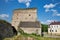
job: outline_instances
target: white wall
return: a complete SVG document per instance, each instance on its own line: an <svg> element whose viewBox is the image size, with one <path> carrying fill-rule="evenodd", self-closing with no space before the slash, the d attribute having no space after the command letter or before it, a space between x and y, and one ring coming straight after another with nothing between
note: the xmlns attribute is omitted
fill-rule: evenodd
<svg viewBox="0 0 60 40"><path fill-rule="evenodd" d="M50 28L48 28L48 33L56 33L60 33L60 25L50 25ZM51 29L51 32L50 31ZM53 29L53 32L52 31ZM56 31L57 29L57 32Z"/></svg>

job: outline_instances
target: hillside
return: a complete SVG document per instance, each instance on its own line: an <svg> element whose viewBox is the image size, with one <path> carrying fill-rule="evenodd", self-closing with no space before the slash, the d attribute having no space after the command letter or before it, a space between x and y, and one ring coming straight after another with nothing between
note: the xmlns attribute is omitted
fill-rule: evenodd
<svg viewBox="0 0 60 40"><path fill-rule="evenodd" d="M11 27L11 24L4 20L0 20L0 40L60 40L60 38L52 38L42 37L39 35L34 34L30 34L24 33L24 32L21 28L19 32L20 32L20 35L16 35L16 31L12 25ZM42 24L43 27L42 28L44 27L45 29L42 31L46 32L47 32L47 25ZM2 32L2 30L3 30L3 31ZM46 31L44 31L44 30L45 30ZM4 35L6 36L3 36Z"/></svg>
<svg viewBox="0 0 60 40"><path fill-rule="evenodd" d="M15 36L11 38L6 38L3 40L60 40L60 38L51 38L38 36L32 35L19 35Z"/></svg>

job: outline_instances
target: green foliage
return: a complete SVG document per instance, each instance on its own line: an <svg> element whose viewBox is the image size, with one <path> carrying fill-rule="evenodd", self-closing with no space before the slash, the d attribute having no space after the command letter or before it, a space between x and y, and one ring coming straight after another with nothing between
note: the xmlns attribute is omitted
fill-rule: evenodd
<svg viewBox="0 0 60 40"><path fill-rule="evenodd" d="M31 37L35 39L33 40L60 40L60 38L52 38L42 37L39 35L33 33L31 34L23 33L25 32L21 29L19 29L19 31L21 35L18 35L11 38L6 38L3 40L22 40L23 38L28 39L26 38ZM48 25L46 25L42 24L42 30L43 32L47 32L48 30Z"/></svg>
<svg viewBox="0 0 60 40"><path fill-rule="evenodd" d="M60 40L60 38L55 38L43 37L32 36L33 39L34 37L34 40ZM23 38L27 38L26 39L30 36L27 37L22 35L19 35L15 36L11 38L6 38L3 40L22 40Z"/></svg>
<svg viewBox="0 0 60 40"><path fill-rule="evenodd" d="M0 36L0 40L3 40L3 38L1 34Z"/></svg>
<svg viewBox="0 0 60 40"><path fill-rule="evenodd" d="M14 29L10 23L4 20L0 20L0 39L6 38L9 37L13 37L15 34L14 30L13 32Z"/></svg>
<svg viewBox="0 0 60 40"><path fill-rule="evenodd" d="M18 31L20 34L24 34L24 31L20 28L19 27Z"/></svg>
<svg viewBox="0 0 60 40"><path fill-rule="evenodd" d="M34 39L35 40L60 40L60 38L54 38L42 37L41 36L34 33L30 34L24 33L24 32L21 28L19 32L22 34L20 35L18 35L11 38L7 38L3 40L23 40L25 38L27 40L28 37L30 37Z"/></svg>
<svg viewBox="0 0 60 40"><path fill-rule="evenodd" d="M3 24L7 26L10 26L11 24L5 20L0 20L0 24Z"/></svg>
<svg viewBox="0 0 60 40"><path fill-rule="evenodd" d="M33 33L31 34L36 36L38 34L35 33Z"/></svg>
<svg viewBox="0 0 60 40"><path fill-rule="evenodd" d="M41 36L35 33L30 34L38 37L39 37Z"/></svg>
<svg viewBox="0 0 60 40"><path fill-rule="evenodd" d="M44 24L40 24L42 25L42 32L48 32L48 25Z"/></svg>

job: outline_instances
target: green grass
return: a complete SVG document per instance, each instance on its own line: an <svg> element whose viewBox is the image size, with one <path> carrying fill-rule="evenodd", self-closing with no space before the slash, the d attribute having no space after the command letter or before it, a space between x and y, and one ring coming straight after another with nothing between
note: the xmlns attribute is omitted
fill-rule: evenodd
<svg viewBox="0 0 60 40"><path fill-rule="evenodd" d="M30 34L26 34L22 35L18 35L11 38L6 38L3 40L23 40L21 39L26 38L26 40L29 36L30 37L36 40L60 40L60 38L49 38L45 37L37 36Z"/></svg>
<svg viewBox="0 0 60 40"><path fill-rule="evenodd" d="M22 33L19 35L15 36L11 38L6 38L3 40L23 40L25 37L25 40L29 39L27 38L29 37L34 39L35 40L60 40L60 38L54 38L42 37L40 35L32 34Z"/></svg>

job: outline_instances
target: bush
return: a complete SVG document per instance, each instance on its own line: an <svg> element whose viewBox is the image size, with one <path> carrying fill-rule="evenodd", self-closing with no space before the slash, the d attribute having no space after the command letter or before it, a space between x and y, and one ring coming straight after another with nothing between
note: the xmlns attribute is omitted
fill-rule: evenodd
<svg viewBox="0 0 60 40"><path fill-rule="evenodd" d="M35 33L32 33L32 35L40 37L41 36Z"/></svg>
<svg viewBox="0 0 60 40"><path fill-rule="evenodd" d="M42 32L48 32L48 25L44 24L40 24L42 25Z"/></svg>
<svg viewBox="0 0 60 40"><path fill-rule="evenodd" d="M24 34L24 31L20 28L19 27L18 31L20 34Z"/></svg>
<svg viewBox="0 0 60 40"><path fill-rule="evenodd" d="M15 35L14 28L12 28L12 25L8 22L4 20L0 20L0 40L2 38L6 38L11 37ZM16 30L15 29L15 31L16 31Z"/></svg>
<svg viewBox="0 0 60 40"><path fill-rule="evenodd" d="M0 40L3 40L4 39L0 33Z"/></svg>

